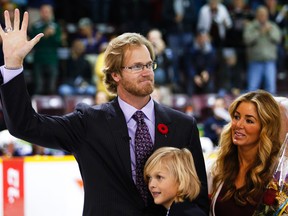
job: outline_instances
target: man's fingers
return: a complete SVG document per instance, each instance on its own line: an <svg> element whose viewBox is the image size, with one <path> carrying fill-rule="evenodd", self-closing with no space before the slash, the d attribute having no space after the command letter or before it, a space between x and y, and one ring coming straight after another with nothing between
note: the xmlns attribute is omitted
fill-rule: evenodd
<svg viewBox="0 0 288 216"><path fill-rule="evenodd" d="M4 12L5 24L5 28L12 28L10 17L9 13L6 9Z"/></svg>
<svg viewBox="0 0 288 216"><path fill-rule="evenodd" d="M20 26L20 14L19 9L15 9L14 12L14 30L19 30Z"/></svg>
<svg viewBox="0 0 288 216"><path fill-rule="evenodd" d="M27 11L25 11L23 15L23 19L21 27L21 30L27 31L29 18L29 15Z"/></svg>
<svg viewBox="0 0 288 216"><path fill-rule="evenodd" d="M43 33L38 33L40 34L37 34L34 38L30 40L30 43L32 43L33 48L40 40L44 35Z"/></svg>

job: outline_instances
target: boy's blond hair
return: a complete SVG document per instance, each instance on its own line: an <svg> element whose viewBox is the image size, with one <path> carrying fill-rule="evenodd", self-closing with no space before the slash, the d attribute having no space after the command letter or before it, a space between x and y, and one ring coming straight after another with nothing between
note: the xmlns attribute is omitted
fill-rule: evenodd
<svg viewBox="0 0 288 216"><path fill-rule="evenodd" d="M193 158L191 153L187 148L180 149L172 147L163 147L158 149L150 156L145 165L144 170L144 179L147 184L149 180L149 175L154 168L159 167L163 167L167 168L168 172L173 176L178 184L179 184L177 196L175 199L175 202L182 202L186 199L193 200L199 195L200 191L201 184L196 171Z"/></svg>

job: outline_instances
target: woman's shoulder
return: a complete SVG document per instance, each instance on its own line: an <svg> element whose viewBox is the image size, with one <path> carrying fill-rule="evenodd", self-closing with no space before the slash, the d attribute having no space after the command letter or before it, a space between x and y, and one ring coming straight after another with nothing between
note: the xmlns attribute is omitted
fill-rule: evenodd
<svg viewBox="0 0 288 216"><path fill-rule="evenodd" d="M211 171L215 170L215 165L217 157L217 152L213 152L206 155L205 156L205 163L207 179L208 187L208 193L211 194L212 192L213 176L213 172Z"/></svg>

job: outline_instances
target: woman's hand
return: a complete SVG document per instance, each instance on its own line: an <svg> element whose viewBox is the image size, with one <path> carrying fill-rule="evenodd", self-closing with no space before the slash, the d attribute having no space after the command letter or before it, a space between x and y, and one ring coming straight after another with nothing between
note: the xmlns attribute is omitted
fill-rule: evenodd
<svg viewBox="0 0 288 216"><path fill-rule="evenodd" d="M8 10L4 11L5 25L5 30L0 25L0 33L3 43L3 47L4 59L5 67L10 69L21 68L23 65L23 61L25 57L39 41L44 35L43 33L40 33L28 42L27 37L27 33L28 23L29 17L28 12L24 12L23 19L21 26L20 25L20 13L18 9L15 9L14 14L14 23L11 23L10 16Z"/></svg>

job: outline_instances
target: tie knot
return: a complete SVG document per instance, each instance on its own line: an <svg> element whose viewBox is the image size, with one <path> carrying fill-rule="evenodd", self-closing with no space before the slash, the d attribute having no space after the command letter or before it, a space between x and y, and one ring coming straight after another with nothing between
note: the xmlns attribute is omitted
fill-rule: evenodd
<svg viewBox="0 0 288 216"><path fill-rule="evenodd" d="M138 123L139 123L144 120L144 113L141 111L137 111L133 114L132 118Z"/></svg>

